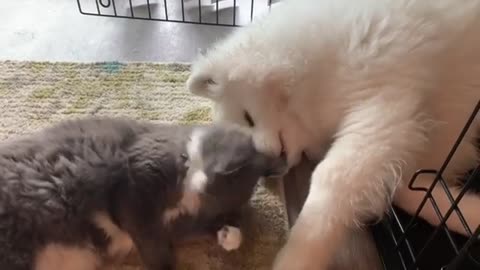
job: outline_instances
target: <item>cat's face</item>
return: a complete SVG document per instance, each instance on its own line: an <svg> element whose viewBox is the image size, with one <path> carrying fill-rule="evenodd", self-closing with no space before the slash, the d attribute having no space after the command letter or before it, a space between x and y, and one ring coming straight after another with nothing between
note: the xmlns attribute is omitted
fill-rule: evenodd
<svg viewBox="0 0 480 270"><path fill-rule="evenodd" d="M258 151L255 147L250 133L234 126L214 126L206 128L200 128L193 131L186 148L185 163L188 169L185 180L185 190L192 192L198 192L202 198L202 202L222 211L233 210L247 202L251 196L255 186L261 178L280 176L286 172L287 166L285 158L269 156Z"/></svg>

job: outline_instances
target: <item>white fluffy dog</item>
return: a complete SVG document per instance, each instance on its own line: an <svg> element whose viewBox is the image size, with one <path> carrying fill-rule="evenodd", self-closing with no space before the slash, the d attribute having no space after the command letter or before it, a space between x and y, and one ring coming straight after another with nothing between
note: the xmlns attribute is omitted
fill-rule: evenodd
<svg viewBox="0 0 480 270"><path fill-rule="evenodd" d="M290 165L298 162L303 152L312 158L322 158L313 173L308 197L286 245L277 258L274 269L296 270L327 269L348 231L361 225L368 220L379 218L384 214L398 186L401 194L409 193L402 188L417 168L439 168L480 96L480 0L287 0L269 15L238 31L217 45L194 64L187 86L190 91L213 100L216 105L216 120L234 122L249 126L253 129L257 146L274 154L286 151ZM474 133L479 127L478 120L452 161L445 175L453 185L457 175L474 166L479 158L474 146ZM330 146L326 154L322 157L323 148ZM409 204L408 200L399 198L399 202Z"/></svg>

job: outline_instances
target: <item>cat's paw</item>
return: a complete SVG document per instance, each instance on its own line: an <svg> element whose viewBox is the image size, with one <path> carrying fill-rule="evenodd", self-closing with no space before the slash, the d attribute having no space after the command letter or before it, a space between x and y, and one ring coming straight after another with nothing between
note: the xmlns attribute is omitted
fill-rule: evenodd
<svg viewBox="0 0 480 270"><path fill-rule="evenodd" d="M223 247L224 250L230 251L235 250L239 248L242 242L242 234L239 228L231 226L225 226L218 230L217 233L217 240L219 245Z"/></svg>

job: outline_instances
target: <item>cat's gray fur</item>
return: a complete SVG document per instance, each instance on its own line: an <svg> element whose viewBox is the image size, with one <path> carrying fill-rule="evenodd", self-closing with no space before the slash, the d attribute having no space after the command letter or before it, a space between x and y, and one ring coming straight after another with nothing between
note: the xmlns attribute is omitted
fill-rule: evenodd
<svg viewBox="0 0 480 270"><path fill-rule="evenodd" d="M188 169L185 162L185 145L196 126L162 125L117 118L89 118L67 121L28 136L6 141L0 147L0 269L17 270L34 270L34 256L41 248L50 243L80 246L93 245L98 253L105 255L109 241L104 232L93 223L91 217L97 212L105 212L117 226L128 233L133 240L147 269L152 270L173 269L171 239L197 229L205 228L220 216L234 211L248 201L259 178L284 171L285 163L256 152L250 136L233 127L203 126L206 131L203 143L203 155L208 182L198 216L183 215L167 226L161 219L161 213L178 203L182 195L183 179Z"/></svg>

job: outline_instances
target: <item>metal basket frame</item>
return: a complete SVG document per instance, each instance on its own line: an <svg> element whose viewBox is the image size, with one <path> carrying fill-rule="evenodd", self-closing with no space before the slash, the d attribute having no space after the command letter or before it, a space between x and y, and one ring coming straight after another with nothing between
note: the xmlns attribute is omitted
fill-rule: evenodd
<svg viewBox="0 0 480 270"><path fill-rule="evenodd" d="M421 203L413 216L410 216L407 222L400 217L402 210L395 207L391 207L390 212L387 218L377 225L373 232L382 258L387 269L396 269L409 270L418 269L419 262L423 257L427 249L432 247L435 239L439 237L442 231L447 240L446 247L441 248L450 248L453 252L453 259L441 269L445 270L462 269L460 265L466 261L470 261L475 269L480 269L480 261L471 254L471 250L474 245L480 244L480 226L476 228L471 228L468 226L464 216L458 207L459 203L475 181L480 181L480 163L476 166L466 178L463 186L459 194L455 199L450 191L446 182L443 177L444 172L475 119L480 116L479 112L480 108L480 100L475 107L441 167L437 170L433 169L422 169L417 171L412 177L409 183L408 188L413 191L426 193L425 194ZM427 202L431 203L436 216L440 222L429 235L418 251L413 249L409 238L409 234L416 223L420 220L419 215ZM447 220L454 213L457 215L467 235L466 240L461 246L456 242L446 224ZM444 216L442 214L435 199L432 195L432 191L437 185L441 186L451 204ZM434 175L434 180L429 188L415 187L415 182L418 177L425 174Z"/></svg>
<svg viewBox="0 0 480 270"><path fill-rule="evenodd" d="M129 11L128 14L119 14L117 3L121 0L77 0L78 9L81 14L86 15L105 17L111 17L129 19L170 22L203 25L211 25L235 27L241 26L244 24L238 22L238 12L239 4L243 0L211 0L211 2L215 2L213 11L215 15L213 21L208 21L204 19L204 11L205 5L202 5L202 0L177 0L180 4L181 14L181 18L173 18L169 12L169 6L172 0L158 0L163 7L162 8L163 17L155 17L152 12L154 3L153 0L142 0L144 1L143 5L147 12L147 16L139 16L134 10L135 5L132 2L132 0L128 0ZM232 14L230 23L220 21L220 2L224 2L223 1L232 3ZM185 2L194 2L196 1L197 5L197 11L198 17L195 19L187 19L186 12ZM253 21L255 17L256 0L244 0L243 2L249 2L249 22ZM95 3L96 10L85 11L84 4L88 1ZM269 12L273 4L278 2L273 0L265 0L268 10Z"/></svg>

